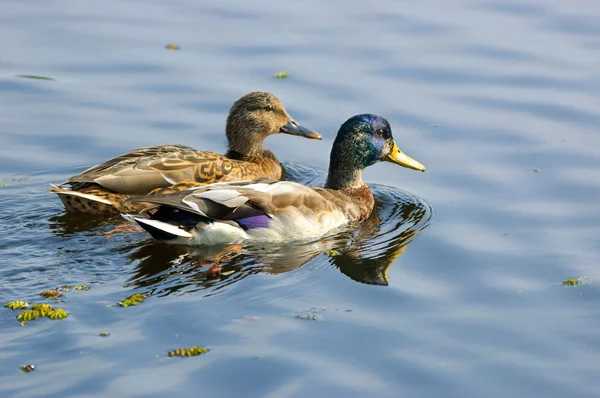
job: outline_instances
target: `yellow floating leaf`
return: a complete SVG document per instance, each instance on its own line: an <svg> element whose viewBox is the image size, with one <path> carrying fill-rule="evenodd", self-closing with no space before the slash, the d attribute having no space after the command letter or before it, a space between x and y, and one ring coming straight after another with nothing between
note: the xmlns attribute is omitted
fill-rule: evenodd
<svg viewBox="0 0 600 398"><path fill-rule="evenodd" d="M75 290L82 291L88 291L89 289L90 288L86 285L76 285L78 286L73 286L74 291Z"/></svg>
<svg viewBox="0 0 600 398"><path fill-rule="evenodd" d="M35 304L32 306L32 310L46 309L47 310L53 310L53 308L50 304L42 303L37 303L39 304Z"/></svg>
<svg viewBox="0 0 600 398"><path fill-rule="evenodd" d="M39 313L37 311L33 310L26 310L17 315L17 319L22 322L26 322L31 321L39 317Z"/></svg>
<svg viewBox="0 0 600 398"><path fill-rule="evenodd" d="M165 47L166 49L171 50L178 50L181 48L176 44L170 43L172 44L167 44Z"/></svg>
<svg viewBox="0 0 600 398"><path fill-rule="evenodd" d="M166 354L170 357L180 356L181 357L187 357L196 356L207 353L208 349L198 346L194 346L196 347L190 347L182 348L171 351L170 351Z"/></svg>
<svg viewBox="0 0 600 398"><path fill-rule="evenodd" d="M42 296L48 298L57 298L63 295L57 290L47 290L49 291L44 291L39 294Z"/></svg>
<svg viewBox="0 0 600 398"><path fill-rule="evenodd" d="M141 294L137 293L139 294L134 294L128 297L124 300L122 302L118 302L118 305L125 307L134 306L139 304L143 302L145 298L145 294Z"/></svg>
<svg viewBox="0 0 600 398"><path fill-rule="evenodd" d="M29 305L27 302L21 301L12 301L5 304L4 307L7 308L14 310L17 310L29 307Z"/></svg>
<svg viewBox="0 0 600 398"><path fill-rule="evenodd" d="M48 318L52 320L61 320L67 318L68 315L66 311L62 309L56 309L48 313Z"/></svg>
<svg viewBox="0 0 600 398"><path fill-rule="evenodd" d="M336 256L338 256L342 254L338 251L334 249L331 249L326 252L326 255L331 257Z"/></svg>
<svg viewBox="0 0 600 398"><path fill-rule="evenodd" d="M563 285L568 286L575 286L588 285L596 282L591 278L587 277L581 277L577 279L569 279L562 282Z"/></svg>
<svg viewBox="0 0 600 398"><path fill-rule="evenodd" d="M50 312L54 311L54 309L51 305L47 304L35 304L32 306L32 310L37 312L39 317L43 317L48 316Z"/></svg>
<svg viewBox="0 0 600 398"><path fill-rule="evenodd" d="M273 76L277 79L284 79L290 76L290 74L286 72L280 72L278 73L277 73Z"/></svg>

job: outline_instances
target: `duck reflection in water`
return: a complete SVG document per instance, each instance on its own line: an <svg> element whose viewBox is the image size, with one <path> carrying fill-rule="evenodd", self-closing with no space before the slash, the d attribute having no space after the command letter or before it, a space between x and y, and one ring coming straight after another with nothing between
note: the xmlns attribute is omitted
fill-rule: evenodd
<svg viewBox="0 0 600 398"><path fill-rule="evenodd" d="M356 282L374 285L388 286L388 269L406 250L408 246L429 223L432 211L428 204L398 190L376 185L374 191L376 201L373 213L354 230L327 237L318 241L302 244L271 246L267 247L249 246L242 248L236 245L213 247L200 247L193 249L183 246L152 242L140 248L132 246L124 249L132 263L137 261L137 268L127 284L132 287L144 288L151 294L160 296L175 293L181 294L205 289L209 295L217 294L228 286L250 275L259 273L280 274L294 270L320 256Z"/></svg>

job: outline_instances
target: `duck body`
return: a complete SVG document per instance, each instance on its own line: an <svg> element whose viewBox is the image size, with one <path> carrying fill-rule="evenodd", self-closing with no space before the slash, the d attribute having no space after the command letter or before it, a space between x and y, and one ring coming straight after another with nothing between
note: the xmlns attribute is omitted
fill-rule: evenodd
<svg viewBox="0 0 600 398"><path fill-rule="evenodd" d="M312 188L293 182L263 179L251 181L244 181L211 185L170 194L136 198L135 201L149 202L156 206L139 215L127 215L126 218L134 220L158 240L195 245L207 245L237 243L245 241L264 242L281 242L303 240L319 237L352 222L362 220L368 217L373 207L373 195L367 187L359 190L341 191L319 188Z"/></svg>
<svg viewBox="0 0 600 398"><path fill-rule="evenodd" d="M391 129L386 120L375 115L357 115L342 125L333 146L327 183L324 188L309 187L293 182L264 179L245 181L217 183L173 193L133 197L130 202L152 204L138 215L126 214L126 218L136 222L157 240L194 245L206 245L240 243L244 241L257 242L285 242L307 240L321 237L368 218L373 209L374 199L371 190L362 180L362 169L381 160L387 160L411 168L424 171L424 166L400 152L391 135Z"/></svg>
<svg viewBox="0 0 600 398"><path fill-rule="evenodd" d="M127 201L133 195L146 195L165 194L212 183L262 178L281 179L282 169L275 155L263 146L263 140L269 135L281 132L316 139L322 139L318 133L300 126L289 116L277 98L272 93L249 93L234 103L228 117L226 132L229 150L223 155L213 152L196 150L190 147L181 145L166 145L142 148L121 155L94 166L58 185L52 185L50 191L57 194L68 211L98 214L115 214L141 211L147 204Z"/></svg>
<svg viewBox="0 0 600 398"><path fill-rule="evenodd" d="M68 211L98 214L115 214L141 211L147 204L126 201L133 195L153 194L164 194L212 183L244 180L261 177L279 180L282 170L277 158L268 150L259 155L243 155L231 151L225 155L206 151L199 151L189 147L174 145L165 145L140 149L121 155L89 169L71 178L60 185L54 185L50 190L59 196Z"/></svg>

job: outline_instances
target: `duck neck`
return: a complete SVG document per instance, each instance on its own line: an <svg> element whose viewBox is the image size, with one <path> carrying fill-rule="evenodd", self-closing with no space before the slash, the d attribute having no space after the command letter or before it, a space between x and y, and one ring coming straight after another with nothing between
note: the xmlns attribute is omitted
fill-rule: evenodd
<svg viewBox="0 0 600 398"><path fill-rule="evenodd" d="M346 164L332 162L329 169L328 176L325 188L339 190L362 188L366 187L366 185L362 179L362 169L347 170L348 165Z"/></svg>
<svg viewBox="0 0 600 398"><path fill-rule="evenodd" d="M260 151L255 152L239 151L230 148L225 154L226 157L230 159L245 161L254 162L263 162L266 158L272 160L278 164L278 161L274 154L268 149L264 148Z"/></svg>
<svg viewBox="0 0 600 398"><path fill-rule="evenodd" d="M242 155L262 155L270 151L264 146L263 140L256 137L256 139L245 140L242 142L233 140L228 142L228 153L233 152L238 153Z"/></svg>

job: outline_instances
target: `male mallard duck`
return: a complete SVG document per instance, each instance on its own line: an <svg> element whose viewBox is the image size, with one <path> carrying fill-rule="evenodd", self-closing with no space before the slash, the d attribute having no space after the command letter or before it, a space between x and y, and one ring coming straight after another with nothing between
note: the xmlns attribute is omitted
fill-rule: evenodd
<svg viewBox="0 0 600 398"><path fill-rule="evenodd" d="M127 202L131 195L141 195L170 192L210 183L254 179L261 178L280 179L282 171L281 166L272 152L265 148L263 141L270 134L283 133L314 139L322 139L321 135L300 125L289 115L281 102L275 95L264 92L252 92L238 99L231 108L226 123L226 134L228 149L224 156L213 152L199 151L189 147L178 145L169 145L141 148L116 157L90 168L59 185L52 185L50 191L58 194L67 210L94 214L136 212L147 206L139 203ZM70 188L63 186L69 184Z"/></svg>
<svg viewBox="0 0 600 398"><path fill-rule="evenodd" d="M207 245L248 241L261 241L278 242L320 237L352 222L364 220L371 214L374 204L372 192L362 179L363 169L380 161L388 161L414 170L425 171L425 167L399 150L393 138L391 128L387 120L382 117L370 114L352 116L340 128L333 144L327 181L324 188L312 188L293 182L264 179L214 184L169 194L131 198L137 202L148 202L154 204L137 215L124 215L125 218L134 220L156 239L176 243Z"/></svg>

